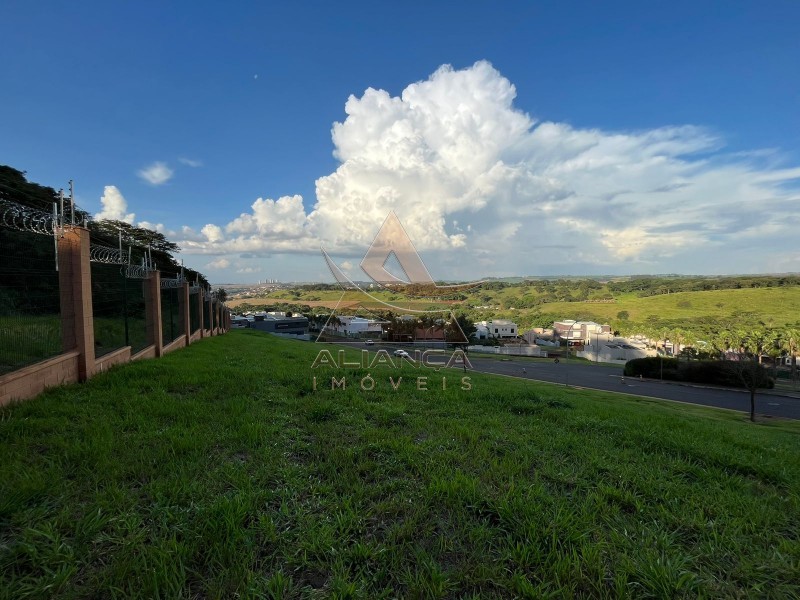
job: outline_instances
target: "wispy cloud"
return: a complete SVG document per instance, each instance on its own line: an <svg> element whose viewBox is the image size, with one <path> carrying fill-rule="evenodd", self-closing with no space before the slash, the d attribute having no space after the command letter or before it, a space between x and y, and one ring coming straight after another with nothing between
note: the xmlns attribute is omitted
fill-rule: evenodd
<svg viewBox="0 0 800 600"><path fill-rule="evenodd" d="M203 165L202 161L183 157L177 159L182 164L189 167L196 168L202 167Z"/></svg>
<svg viewBox="0 0 800 600"><path fill-rule="evenodd" d="M167 182L173 177L174 172L165 162L155 162L150 165L138 171L138 176L153 185L161 185Z"/></svg>

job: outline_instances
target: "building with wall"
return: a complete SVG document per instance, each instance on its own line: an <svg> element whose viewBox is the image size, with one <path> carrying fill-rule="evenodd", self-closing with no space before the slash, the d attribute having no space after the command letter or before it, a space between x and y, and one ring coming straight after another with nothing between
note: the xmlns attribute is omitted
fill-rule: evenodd
<svg viewBox="0 0 800 600"><path fill-rule="evenodd" d="M255 320L250 323L250 328L272 333L279 333L299 335L303 335L308 333L309 323L307 318L302 316L292 317L268 315L256 315Z"/></svg>
<svg viewBox="0 0 800 600"><path fill-rule="evenodd" d="M553 323L553 335L556 341L566 340L569 345L574 346L579 346L590 345L597 342L598 339L606 339L611 336L612 331L610 325L606 324L601 325L595 322L589 321L562 320Z"/></svg>
<svg viewBox="0 0 800 600"><path fill-rule="evenodd" d="M487 336L500 339L516 338L519 332L517 324L512 321L504 319L495 319L488 321L481 321L476 327L479 325L487 329Z"/></svg>

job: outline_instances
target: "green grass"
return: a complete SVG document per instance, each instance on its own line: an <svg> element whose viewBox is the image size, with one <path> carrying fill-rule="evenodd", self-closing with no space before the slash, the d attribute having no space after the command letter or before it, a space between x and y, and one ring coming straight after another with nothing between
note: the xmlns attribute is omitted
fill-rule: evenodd
<svg viewBox="0 0 800 600"><path fill-rule="evenodd" d="M619 312L628 310L630 321L641 322L654 315L666 320L694 319L708 317L715 319L731 318L738 313L756 313L760 319L778 326L794 322L800 314L800 287L786 287L784 288L769 288L714 290L698 292L684 292L646 297L638 297L633 294L620 295L614 303L556 302L543 305L542 310L549 313L572 314L582 314L587 313L595 315L601 320L610 321L615 320Z"/></svg>
<svg viewBox="0 0 800 600"><path fill-rule="evenodd" d="M0 316L0 375L62 353L62 341L61 318L57 315L34 316L30 315L21 315L17 316Z"/></svg>
<svg viewBox="0 0 800 600"><path fill-rule="evenodd" d="M348 370L346 391L322 385L332 370L317 372L318 390L313 392L310 365L319 347L237 330L154 360L117 367L87 383L49 391L35 400L0 410L0 598L146 597L151 598L233 598L752 597L792 598L800 595L800 428L793 422L749 423L737 413L472 374L472 391L460 390L461 373L371 368L376 390L364 393L357 384L368 371ZM417 391L413 377L429 376L429 391ZM388 376L404 376L398 392L392 391Z"/></svg>

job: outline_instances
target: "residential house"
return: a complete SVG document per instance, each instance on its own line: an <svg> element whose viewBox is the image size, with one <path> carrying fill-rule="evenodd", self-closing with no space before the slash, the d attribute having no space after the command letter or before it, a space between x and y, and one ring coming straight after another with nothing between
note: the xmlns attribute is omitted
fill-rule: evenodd
<svg viewBox="0 0 800 600"><path fill-rule="evenodd" d="M490 321L482 321L475 327L481 326L487 329L487 337L502 339L516 338L519 333L519 329L516 323L512 321L504 319L494 319ZM476 338L480 339L476 331Z"/></svg>

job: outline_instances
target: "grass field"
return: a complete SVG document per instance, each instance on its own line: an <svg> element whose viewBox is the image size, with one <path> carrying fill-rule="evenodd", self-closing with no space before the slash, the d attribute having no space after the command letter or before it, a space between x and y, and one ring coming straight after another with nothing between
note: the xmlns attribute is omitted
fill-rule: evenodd
<svg viewBox="0 0 800 600"><path fill-rule="evenodd" d="M263 297L243 299L235 299L226 301L226 306L234 309L244 304L256 305L263 304L291 303L306 305L313 308L335 309L355 309L360 307L370 310L387 311L387 303L403 309L424 310L433 307L446 308L453 305L453 302L434 302L429 300L409 299L401 295L397 295L382 291L371 292L374 299L361 292L345 291L317 291L303 292L296 296L291 295L288 291L282 290Z"/></svg>
<svg viewBox="0 0 800 600"><path fill-rule="evenodd" d="M754 597L795 598L800 596L800 426L794 422L747 423L745 415L473 374L470 390L462 389L461 373L385 368L310 371L318 347L245 330L206 340L165 357L112 369L87 383L60 388L0 412L0 598L144 597L149 598L423 598ZM346 389L330 390L329 376L346 377ZM370 372L376 388L364 392L358 384ZM427 391L417 389L416 377L427 375Z"/></svg>
<svg viewBox="0 0 800 600"><path fill-rule="evenodd" d="M641 322L652 316L673 320L709 317L716 319L732 317L738 313L754 313L761 319L779 326L800 321L800 287L787 287L785 288L771 288L716 290L697 292L683 292L641 298L631 294L620 296L615 303L558 302L545 304L541 310L557 313L591 313L606 321L612 321L620 311L629 311L631 321Z"/></svg>

